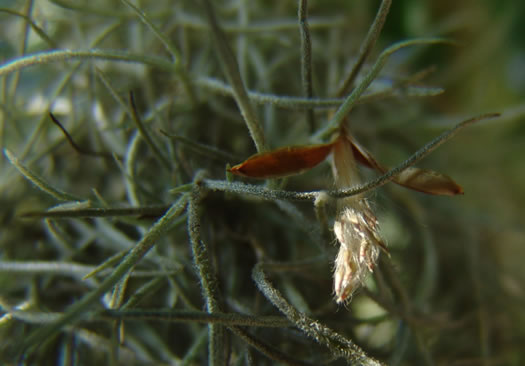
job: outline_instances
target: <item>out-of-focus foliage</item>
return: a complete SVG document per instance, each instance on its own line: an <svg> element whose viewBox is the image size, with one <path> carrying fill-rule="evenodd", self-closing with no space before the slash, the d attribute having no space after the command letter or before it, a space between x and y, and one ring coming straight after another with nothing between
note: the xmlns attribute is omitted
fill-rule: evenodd
<svg viewBox="0 0 525 366"><path fill-rule="evenodd" d="M332 337L316 343L310 330L330 328L353 341L373 358L390 365L522 365L525 361L525 270L521 262L525 254L524 204L525 84L524 2L516 0L494 1L394 1L383 30L357 81L361 82L383 49L401 40L443 36L456 44L406 47L393 54L367 93L387 91L386 96L357 104L347 117L354 137L387 166L395 166L442 131L467 118L489 112L501 112L503 117L473 125L419 164L451 176L464 187L464 197L434 197L388 185L368 194L392 256L382 255L374 274L346 307L335 304L331 280L336 241L310 203L260 199L251 195L206 191L205 183L192 184L199 170L215 182L227 179L226 166L237 164L257 151L227 82L201 1L135 1L136 10L125 1L0 1L0 143L48 189L47 193L34 187L5 156L0 161L0 361L11 362L22 355L28 364L201 364L225 356L231 364L320 363L344 364L344 351L358 356L350 346L337 354ZM330 120L338 104L336 92L355 61L380 1L317 1L307 4L312 48L313 96L324 100L305 101L301 70L301 43L297 1L212 1L247 89L261 94L249 94L268 148L305 144ZM281 190L310 191L335 188L327 163L287 181L268 181L268 187ZM296 311L320 322L305 324L271 302L260 290L264 272ZM91 217L35 219L21 218L22 213L43 211L60 204ZM130 249L147 246L155 245L128 276L115 270ZM99 158L77 153L47 114L52 111L80 146L107 155ZM148 207L133 215L109 210L123 206ZM152 231L152 224L179 198L180 202ZM72 315L46 337L38 337L65 315ZM107 267L88 279L81 278L115 255ZM321 207L331 227L336 205ZM135 94L138 118L134 118L128 97L130 90ZM407 87L396 88L421 71L426 75ZM77 203L59 201L68 195L80 198ZM363 170L364 179L376 177L373 172ZM200 285L211 279L211 287L202 291ZM50 50L63 50L55 58Z"/></svg>

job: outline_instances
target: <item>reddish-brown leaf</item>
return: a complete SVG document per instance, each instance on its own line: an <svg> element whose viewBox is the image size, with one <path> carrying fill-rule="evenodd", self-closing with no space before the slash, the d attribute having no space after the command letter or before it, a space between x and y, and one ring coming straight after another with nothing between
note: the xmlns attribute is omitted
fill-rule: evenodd
<svg viewBox="0 0 525 366"><path fill-rule="evenodd" d="M269 178L277 178L301 173L314 167L324 160L332 150L333 143L327 144L290 147L281 148L270 152L261 153L254 155L242 163L232 167L229 171L234 174L252 178L258 178L262 179Z"/></svg>

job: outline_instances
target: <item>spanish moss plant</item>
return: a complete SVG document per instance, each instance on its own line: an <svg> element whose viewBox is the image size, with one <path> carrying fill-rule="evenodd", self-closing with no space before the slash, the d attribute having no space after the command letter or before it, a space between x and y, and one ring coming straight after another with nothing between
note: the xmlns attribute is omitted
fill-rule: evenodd
<svg viewBox="0 0 525 366"><path fill-rule="evenodd" d="M477 244L483 235L496 235L461 195L470 191L454 173L468 168L469 151L461 151L452 158L435 151L445 143L453 151L482 128L495 128L499 110L480 108L461 115L438 106L458 64L453 55L461 44L447 26L405 36L396 27L401 12L422 9L410 2L377 1L285 2L251 1L110 1L0 1L0 139L4 156L0 163L0 364L44 365L322 365L467 365L519 364L521 329L502 339L514 320L521 326L523 289L512 275L503 276L489 249ZM491 318L507 306L509 315ZM468 176L484 174L472 168Z"/></svg>

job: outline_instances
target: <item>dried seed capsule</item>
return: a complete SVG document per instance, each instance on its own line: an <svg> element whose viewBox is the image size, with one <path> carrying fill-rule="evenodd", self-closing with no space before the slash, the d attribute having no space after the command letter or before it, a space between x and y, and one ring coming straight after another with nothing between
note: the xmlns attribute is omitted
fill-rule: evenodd
<svg viewBox="0 0 525 366"><path fill-rule="evenodd" d="M362 194L342 199L338 203L338 213L334 225L334 232L340 246L335 262L334 277L334 290L337 302L342 303L348 300L354 291L361 286L368 274L372 272L378 257L381 248L386 249L385 245L380 235L378 222L366 198ZM346 131L342 131L342 134L334 144L332 165L335 182L338 188L344 188L361 183L350 139L346 138Z"/></svg>

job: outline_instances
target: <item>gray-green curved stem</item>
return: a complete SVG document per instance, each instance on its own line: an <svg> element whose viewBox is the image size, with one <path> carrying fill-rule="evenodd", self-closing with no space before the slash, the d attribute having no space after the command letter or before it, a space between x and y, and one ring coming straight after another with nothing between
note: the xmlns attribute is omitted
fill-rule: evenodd
<svg viewBox="0 0 525 366"><path fill-rule="evenodd" d="M209 313L213 313L222 312L218 282L215 272L211 264L208 247L207 243L202 239L201 232L201 224L199 208L205 188L201 186L203 173L197 173L190 197L188 211L188 231L190 238L193 259L199 278L202 290L202 294L206 302L206 308ZM221 324L208 323L209 341L209 366L226 365L225 340L225 329Z"/></svg>
<svg viewBox="0 0 525 366"><path fill-rule="evenodd" d="M239 108L248 129L256 147L257 151L261 152L267 150L266 144L263 131L255 112L253 108L240 73L237 61L227 41L225 34L220 26L215 14L212 3L208 0L201 0L204 9L210 26L219 58L225 75L233 89L235 100Z"/></svg>
<svg viewBox="0 0 525 366"><path fill-rule="evenodd" d="M173 204L163 217L155 223L115 269L99 286L67 309L67 310L60 318L45 326L41 327L29 334L16 352L17 356L29 355L33 350L49 338L54 336L66 325L70 325L85 316L89 312L90 308L95 307L102 295L108 291L130 271L134 268L137 263L141 260L156 243L171 227L174 220L185 211L186 205L190 194L185 194Z"/></svg>
<svg viewBox="0 0 525 366"><path fill-rule="evenodd" d="M23 57L19 57L0 65L0 76L4 76L28 67L77 59L96 59L114 61L138 63L158 68L165 71L172 72L176 71L174 65L171 61L158 57L133 54L124 51L114 50L90 49L92 50L53 50L31 54Z"/></svg>
<svg viewBox="0 0 525 366"><path fill-rule="evenodd" d="M348 364L365 365L381 365L380 362L368 356L358 345L317 321L308 317L291 306L285 298L280 293L268 280L264 271L265 263L258 263L254 268L252 272L252 277L259 289L272 304L278 308L287 318L307 335L315 340L319 343L326 346L335 354L347 360Z"/></svg>
<svg viewBox="0 0 525 366"><path fill-rule="evenodd" d="M386 49L381 53L376 62L371 69L366 75L363 80L352 92L345 100L324 128L319 131L312 137L311 141L319 141L328 138L336 131L337 131L341 123L356 103L360 97L378 75L386 63L389 57L395 52L403 48L416 45L452 43L451 41L441 38L424 38L422 39L415 39L396 43Z"/></svg>
<svg viewBox="0 0 525 366"><path fill-rule="evenodd" d="M383 0L366 37L361 45L358 58L352 69L337 94L339 96L345 95L347 91L353 84L358 74L372 50L380 34L387 17L391 4L391 0Z"/></svg>

